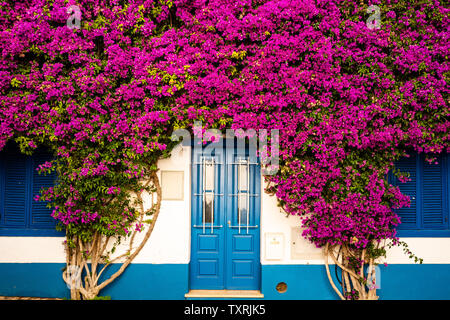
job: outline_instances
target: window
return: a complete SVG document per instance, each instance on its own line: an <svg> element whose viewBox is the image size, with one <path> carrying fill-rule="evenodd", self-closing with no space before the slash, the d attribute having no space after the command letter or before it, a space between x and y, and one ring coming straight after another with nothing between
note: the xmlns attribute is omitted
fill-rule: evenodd
<svg viewBox="0 0 450 320"><path fill-rule="evenodd" d="M215 159L213 158L209 159L203 158L202 157L204 174L203 175L203 186L202 190L203 194L203 224L207 223L208 224L214 225L214 204L215 182L215 174L216 168Z"/></svg>
<svg viewBox="0 0 450 320"><path fill-rule="evenodd" d="M410 207L405 207L395 210L401 219L401 223L397 228L398 232L398 236L409 237L450 237L449 218L449 161L450 157L446 154L440 155L435 162L429 163L423 154L413 154L408 158L403 158L394 165L402 172L410 172L410 181L403 183L392 175L390 177L393 184L399 186L402 193L409 196L411 203Z"/></svg>
<svg viewBox="0 0 450 320"><path fill-rule="evenodd" d="M250 194L248 189L249 179L249 163L248 159L239 159L237 163L237 178L238 204L237 202L238 210L238 221L239 225L249 226L249 217L248 213L249 199Z"/></svg>
<svg viewBox="0 0 450 320"><path fill-rule="evenodd" d="M34 197L39 194L41 187L45 188L54 185L55 174L45 175L40 175L36 170L39 165L51 159L50 155L42 151L37 152L32 156L27 156L20 153L17 147L9 145L0 153L0 236L64 236L64 232L59 232L55 229L56 221L51 215L51 209L46 207L47 203L34 200Z"/></svg>

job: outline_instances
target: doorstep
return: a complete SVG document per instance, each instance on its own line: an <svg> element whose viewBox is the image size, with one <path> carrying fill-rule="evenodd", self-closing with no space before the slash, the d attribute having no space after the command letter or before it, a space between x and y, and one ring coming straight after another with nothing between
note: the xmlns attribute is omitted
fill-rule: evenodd
<svg viewBox="0 0 450 320"><path fill-rule="evenodd" d="M264 298L264 295L258 290L191 290L185 294L185 298Z"/></svg>

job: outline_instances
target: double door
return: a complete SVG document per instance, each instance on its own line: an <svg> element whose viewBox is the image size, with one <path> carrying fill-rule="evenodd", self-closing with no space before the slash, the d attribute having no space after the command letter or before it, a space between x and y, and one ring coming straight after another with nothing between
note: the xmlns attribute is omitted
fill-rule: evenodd
<svg viewBox="0 0 450 320"><path fill-rule="evenodd" d="M260 191L260 166L254 157L250 157L248 147L231 149L217 148L207 152L203 149L198 150L194 149L192 161L192 219L190 277L190 289L213 289L256 290L260 288Z"/></svg>

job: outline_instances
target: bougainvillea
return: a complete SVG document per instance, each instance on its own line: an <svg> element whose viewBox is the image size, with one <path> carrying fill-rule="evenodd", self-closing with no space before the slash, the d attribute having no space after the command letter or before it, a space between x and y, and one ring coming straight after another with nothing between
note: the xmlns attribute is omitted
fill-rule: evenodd
<svg viewBox="0 0 450 320"><path fill-rule="evenodd" d="M156 170L157 159L168 154L173 144L169 138L174 129L191 126L199 119L206 128L280 129L280 171L266 178L268 192L274 194L287 213L302 216L303 236L331 253L334 247L356 260L343 263L345 275L356 275L361 284L368 280L358 276L361 266L383 253L382 240L396 239L395 226L402 222L392 209L408 205L409 199L387 181L386 176L394 162L411 150L433 155L449 151L448 64L449 12L440 1L371 1L367 3L353 0L318 1L264 0L239 0L57 1L31 0L20 2L3 2L0 17L2 24L0 38L2 57L0 68L0 148L13 137L25 152L44 144L50 146L57 157L53 164L45 164L42 171L57 169L61 183L43 193L43 198L52 200L55 207L53 215L64 224L69 235L84 235L88 240L96 229L104 235L126 235L137 222L127 191L140 189L140 179ZM69 28L67 7L78 5L82 14L80 28ZM381 28L369 28L370 5L377 5L381 13ZM353 284L342 297L368 298L361 285Z"/></svg>

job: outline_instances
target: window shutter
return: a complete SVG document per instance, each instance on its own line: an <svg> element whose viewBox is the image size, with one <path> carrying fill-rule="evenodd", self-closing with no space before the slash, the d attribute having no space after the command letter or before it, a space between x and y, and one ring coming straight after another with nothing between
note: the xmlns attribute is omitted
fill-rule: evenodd
<svg viewBox="0 0 450 320"><path fill-rule="evenodd" d="M36 170L38 166L52 159L50 155L46 154L38 153L32 156L32 186L31 209L31 219L30 224L32 228L40 228L47 229L52 228L56 225L56 221L51 215L52 210L46 207L48 202L34 200L35 196L40 194L40 189L50 187L54 185L55 177L54 171L50 174L45 175L40 173Z"/></svg>
<svg viewBox="0 0 450 320"><path fill-rule="evenodd" d="M3 225L6 227L19 228L25 228L27 224L26 214L28 209L28 200L27 167L27 161L26 156L19 154L13 154L7 153L4 157L4 200L2 216Z"/></svg>
<svg viewBox="0 0 450 320"><path fill-rule="evenodd" d="M426 161L422 161L423 167L423 174L421 187L422 201L422 224L424 229L435 229L444 228L446 224L444 213L444 208L443 204L444 198L444 164L443 166L444 157L437 157L437 164Z"/></svg>
<svg viewBox="0 0 450 320"><path fill-rule="evenodd" d="M417 228L418 220L417 202L417 198L418 170L417 171L418 163L415 153L408 158L404 158L395 163L395 167L402 172L409 172L410 176L409 177L410 181L404 183L400 182L395 176L395 183L400 189L403 194L410 197L410 207L404 207L394 211L399 215L401 219L401 223L398 227L398 229L413 229Z"/></svg>

